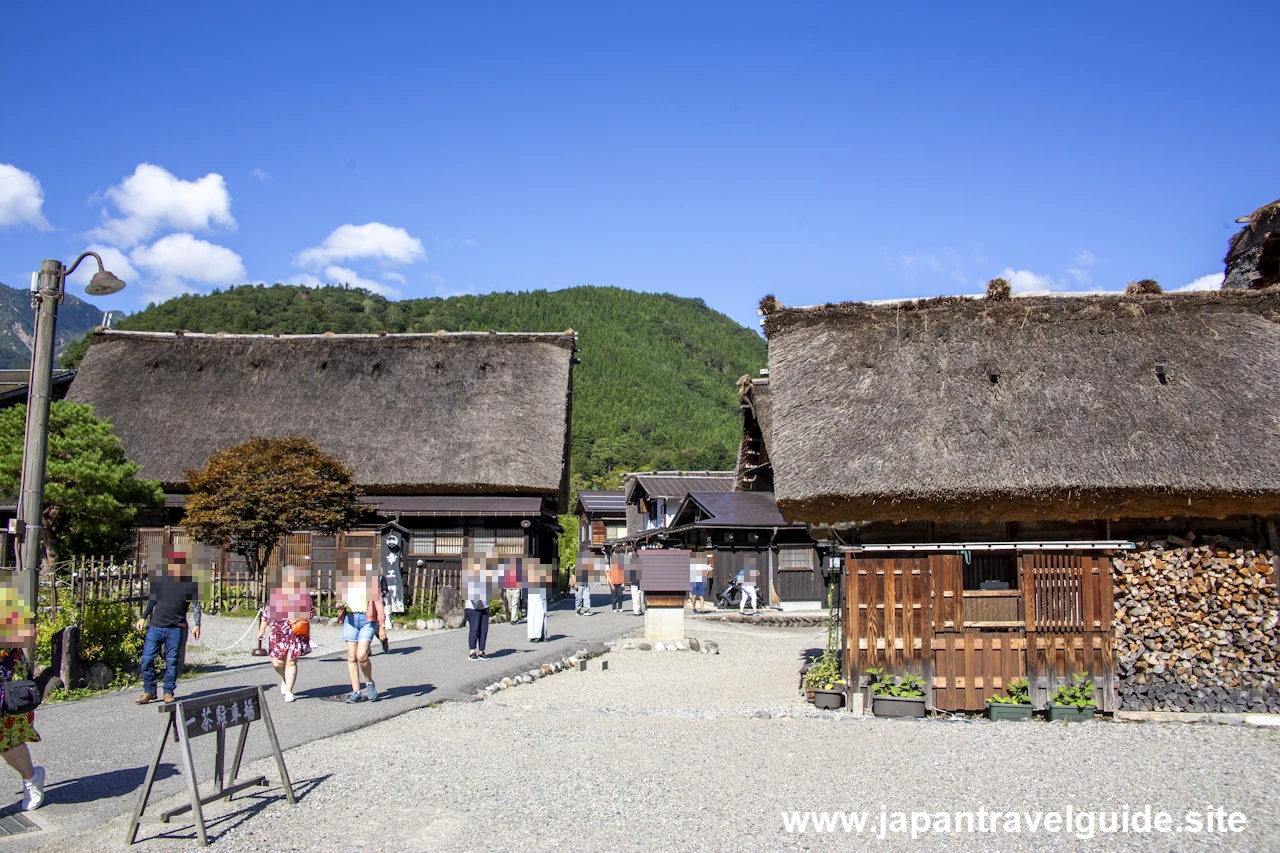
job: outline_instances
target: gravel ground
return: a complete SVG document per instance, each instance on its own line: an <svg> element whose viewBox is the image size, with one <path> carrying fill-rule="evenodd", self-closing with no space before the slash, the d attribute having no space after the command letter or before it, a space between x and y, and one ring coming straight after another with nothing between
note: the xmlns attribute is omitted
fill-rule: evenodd
<svg viewBox="0 0 1280 853"><path fill-rule="evenodd" d="M476 850L499 851L741 851L774 850L1111 851L1280 850L1280 737L1275 730L1203 725L1098 722L1084 725L878 720L815 711L796 699L797 660L804 649L821 644L823 631L699 625L697 633L721 643L718 657L690 652L618 651L606 656L611 668L558 674L475 703L448 703L293 749L285 755L301 800L289 808L276 788L208 808L213 846L233 851L277 851L354 848L372 851ZM787 833L783 826L783 810L867 810L940 811L1139 808L1147 804L1178 814L1212 805L1247 815L1246 831L1238 834L1099 835L1089 840L1059 833L925 835L918 842L901 835ZM118 850L125 823L119 818L96 832L57 840L48 850ZM177 824L165 837L144 826L145 851L195 850L193 829ZM249 769L276 778L274 767L262 762Z"/></svg>

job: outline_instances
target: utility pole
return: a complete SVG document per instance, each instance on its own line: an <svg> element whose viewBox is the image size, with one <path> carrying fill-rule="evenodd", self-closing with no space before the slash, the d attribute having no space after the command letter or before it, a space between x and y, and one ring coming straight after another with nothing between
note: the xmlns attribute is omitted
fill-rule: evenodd
<svg viewBox="0 0 1280 853"><path fill-rule="evenodd" d="M22 476L17 512L21 530L21 562L23 596L34 612L38 610L38 580L40 553L43 535L42 513L54 347L58 307L63 297L63 266L59 260L43 260L38 278L38 286L32 297L36 316L26 415ZM34 661L34 637L28 650L29 660Z"/></svg>
<svg viewBox="0 0 1280 853"><path fill-rule="evenodd" d="M29 378L23 456L23 468L17 509L18 531L21 537L20 562L22 596L35 615L39 609L39 583L40 553L43 537L43 499L48 444L53 362L58 307L64 296L65 278L87 257L94 257L99 269L85 289L89 295L109 295L123 288L125 284L103 268L100 256L92 251L80 255L69 270L58 260L43 260L32 299L36 314L31 367ZM28 659L34 667L35 639L34 632L27 646Z"/></svg>

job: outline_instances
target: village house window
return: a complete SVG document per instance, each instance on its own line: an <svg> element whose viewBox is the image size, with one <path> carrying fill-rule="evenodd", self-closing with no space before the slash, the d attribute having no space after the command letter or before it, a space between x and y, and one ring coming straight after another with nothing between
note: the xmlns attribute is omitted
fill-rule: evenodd
<svg viewBox="0 0 1280 853"><path fill-rule="evenodd" d="M970 553L963 567L963 590L1017 590L1017 554L981 553Z"/></svg>
<svg viewBox="0 0 1280 853"><path fill-rule="evenodd" d="M424 556L450 556L461 555L464 543L462 531L458 529L419 529L413 531L410 540L410 554Z"/></svg>
<svg viewBox="0 0 1280 853"><path fill-rule="evenodd" d="M606 523L606 539L611 540L620 538L626 535L627 527L625 523L622 522L618 523Z"/></svg>
<svg viewBox="0 0 1280 853"><path fill-rule="evenodd" d="M499 556L525 556L525 537L519 528L500 529L488 528L472 528L470 532L471 546L476 552L495 554Z"/></svg>
<svg viewBox="0 0 1280 853"><path fill-rule="evenodd" d="M495 541L499 556L525 556L525 537L522 531L516 527L510 529L500 529L495 531Z"/></svg>
<svg viewBox="0 0 1280 853"><path fill-rule="evenodd" d="M813 571L816 564L816 551L814 547L807 545L781 545L778 551L778 570L783 571Z"/></svg>

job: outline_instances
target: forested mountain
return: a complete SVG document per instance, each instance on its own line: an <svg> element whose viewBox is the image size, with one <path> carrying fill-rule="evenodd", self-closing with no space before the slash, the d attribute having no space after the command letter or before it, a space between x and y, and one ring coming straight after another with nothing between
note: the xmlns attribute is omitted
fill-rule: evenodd
<svg viewBox="0 0 1280 853"><path fill-rule="evenodd" d="M0 369L24 369L30 366L35 313L31 305L31 294L29 290L10 287L0 282ZM67 344L83 335L102 321L102 311L68 292L59 308L55 346L55 353L61 353Z"/></svg>
<svg viewBox="0 0 1280 853"><path fill-rule="evenodd" d="M246 333L347 333L465 331L578 331L582 363L575 368L573 466L576 487L616 487L625 471L668 469L724 469L733 465L741 432L735 381L745 373L754 373L767 362L764 339L696 299L603 287L392 301L356 288L276 285L248 285L203 296L185 295L148 308L117 323L117 329ZM70 348L63 364L75 364L84 350L82 345Z"/></svg>

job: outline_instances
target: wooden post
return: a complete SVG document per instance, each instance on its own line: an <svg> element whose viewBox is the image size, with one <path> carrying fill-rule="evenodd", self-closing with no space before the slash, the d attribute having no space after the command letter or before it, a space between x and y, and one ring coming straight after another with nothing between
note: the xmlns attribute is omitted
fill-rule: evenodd
<svg viewBox="0 0 1280 853"><path fill-rule="evenodd" d="M200 846L207 846L208 842L196 777L190 742L187 731L187 727L182 708L179 703L173 714L178 732L181 751L181 758L185 772L188 789L192 800L191 809L196 821Z"/></svg>
<svg viewBox="0 0 1280 853"><path fill-rule="evenodd" d="M174 715L170 715L158 742L155 757L148 767L139 799L134 811L126 837L126 844L131 845L135 843L141 817L153 787L156 772L170 733L174 725Z"/></svg>
<svg viewBox="0 0 1280 853"><path fill-rule="evenodd" d="M79 625L73 624L65 627L61 632L63 637L60 676L66 688L71 689L79 686L81 674L80 669L80 659L81 641Z"/></svg>

